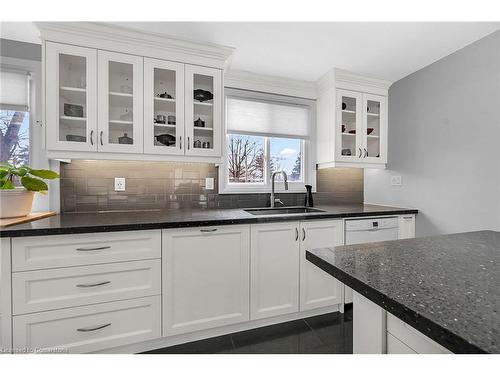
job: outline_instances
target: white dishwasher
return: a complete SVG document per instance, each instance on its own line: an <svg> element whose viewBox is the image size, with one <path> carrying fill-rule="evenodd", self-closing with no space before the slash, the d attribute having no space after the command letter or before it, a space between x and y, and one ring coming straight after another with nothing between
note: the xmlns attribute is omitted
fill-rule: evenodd
<svg viewBox="0 0 500 375"><path fill-rule="evenodd" d="M364 243L383 241L394 240L398 239L398 217L385 217L383 218L355 219L349 220L345 220L345 245ZM352 303L353 299L352 288L345 286L344 293L344 303Z"/></svg>

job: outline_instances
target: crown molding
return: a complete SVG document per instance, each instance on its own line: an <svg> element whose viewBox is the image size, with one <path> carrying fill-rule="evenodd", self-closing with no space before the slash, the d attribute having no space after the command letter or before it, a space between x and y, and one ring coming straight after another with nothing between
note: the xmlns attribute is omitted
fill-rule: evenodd
<svg viewBox="0 0 500 375"><path fill-rule="evenodd" d="M34 22L40 31L42 40L64 43L139 55L219 68L224 69L235 48L210 43L200 42L169 36L162 34L135 30L130 28L103 23L93 22Z"/></svg>
<svg viewBox="0 0 500 375"><path fill-rule="evenodd" d="M310 99L317 99L317 88L315 82L296 80L283 77L259 74L246 71L234 70L227 70L224 75L224 86L232 88L249 90L277 94Z"/></svg>
<svg viewBox="0 0 500 375"><path fill-rule="evenodd" d="M392 83L392 82L376 78L371 76L358 74L341 69L335 68L335 78L337 86L342 86L344 83L360 85L360 86L367 87L384 90L388 90Z"/></svg>

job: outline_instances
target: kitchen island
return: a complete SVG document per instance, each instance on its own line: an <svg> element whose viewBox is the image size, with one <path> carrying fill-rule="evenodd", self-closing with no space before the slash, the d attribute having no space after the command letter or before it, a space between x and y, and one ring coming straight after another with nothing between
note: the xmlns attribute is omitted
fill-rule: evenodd
<svg viewBox="0 0 500 375"><path fill-rule="evenodd" d="M428 352L481 353L500 353L500 232L490 231L480 231L439 236L317 249L306 251L306 259L355 290L354 307L354 353Z"/></svg>

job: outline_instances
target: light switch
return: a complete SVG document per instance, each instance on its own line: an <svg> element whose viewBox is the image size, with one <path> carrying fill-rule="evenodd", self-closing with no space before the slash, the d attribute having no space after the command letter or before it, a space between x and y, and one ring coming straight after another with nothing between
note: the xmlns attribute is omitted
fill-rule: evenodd
<svg viewBox="0 0 500 375"><path fill-rule="evenodd" d="M391 185L394 186L400 186L402 185L402 181L401 176L391 176Z"/></svg>
<svg viewBox="0 0 500 375"><path fill-rule="evenodd" d="M125 185L126 187L125 178L116 177L115 180L115 191L125 191Z"/></svg>
<svg viewBox="0 0 500 375"><path fill-rule="evenodd" d="M213 190L214 188L214 178L206 178L205 185L205 189L208 190Z"/></svg>

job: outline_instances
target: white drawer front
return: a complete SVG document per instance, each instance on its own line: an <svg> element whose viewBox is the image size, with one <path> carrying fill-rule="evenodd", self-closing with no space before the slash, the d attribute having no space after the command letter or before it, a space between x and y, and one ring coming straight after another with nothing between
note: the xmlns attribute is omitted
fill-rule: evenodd
<svg viewBox="0 0 500 375"><path fill-rule="evenodd" d="M161 259L139 261L53 269L13 273L12 277L13 283L13 311L14 315L106 302L161 294Z"/></svg>
<svg viewBox="0 0 500 375"><path fill-rule="evenodd" d="M21 271L85 265L157 258L161 258L161 230L156 230L146 231L100 233L45 236L18 238L12 239L12 267L14 272Z"/></svg>
<svg viewBox="0 0 500 375"><path fill-rule="evenodd" d="M130 344L160 337L161 333L161 296L155 296L74 308L17 316L13 320L14 333L13 342L14 349L19 348L27 348L33 350L57 350L62 352L79 353L86 353L118 346Z"/></svg>
<svg viewBox="0 0 500 375"><path fill-rule="evenodd" d="M421 354L436 354L451 353L450 351L431 339L391 314L387 312L387 332L392 335L415 352Z"/></svg>

